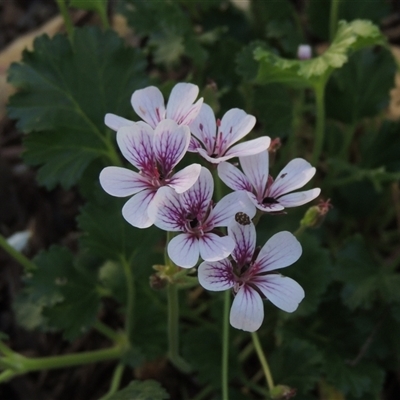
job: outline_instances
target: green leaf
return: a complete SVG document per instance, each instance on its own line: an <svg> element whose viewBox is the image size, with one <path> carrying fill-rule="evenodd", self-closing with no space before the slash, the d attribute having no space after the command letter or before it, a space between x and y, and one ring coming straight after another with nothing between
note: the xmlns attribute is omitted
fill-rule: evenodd
<svg viewBox="0 0 400 400"><path fill-rule="evenodd" d="M33 52L24 51L22 63L13 63L9 71L9 80L19 91L10 99L9 108L10 117L18 120L17 125L23 132L30 133L25 142L24 160L31 165L40 165L38 178L40 183L51 189L59 183L65 187L69 187L77 182L84 171L93 160L100 157L107 157L115 162L118 158L114 145L114 134L110 135L104 124L104 116L108 111L126 117L133 113L130 104L130 96L134 90L144 86L147 82L144 72L146 65L143 57L138 50L126 48L121 39L112 31L105 32L92 28L76 29L73 49L69 40L64 35L56 35L53 39L43 36L35 40Z"/></svg>
<svg viewBox="0 0 400 400"><path fill-rule="evenodd" d="M327 116L338 120L345 123L352 124L364 117L372 117L384 109L387 105L389 101L389 92L393 85L396 66L391 53L385 49L382 48L378 49L365 49L352 55L348 63L344 65L341 69L334 71L328 83L326 91L326 103Z"/></svg>
<svg viewBox="0 0 400 400"><path fill-rule="evenodd" d="M133 381L125 388L115 393L110 397L108 397L108 400L165 400L171 398L165 390L159 383L153 380L147 380L145 381Z"/></svg>
<svg viewBox="0 0 400 400"><path fill-rule="evenodd" d="M193 59L196 65L204 64L207 54L204 49L200 46L192 24L190 19L178 2L172 2L161 0L152 1L142 0L127 0L125 5L124 12L127 17L129 25L133 27L138 35L149 37L149 46L154 52L155 62L169 66L177 63L180 59L182 55L186 55Z"/></svg>
<svg viewBox="0 0 400 400"><path fill-rule="evenodd" d="M357 19L362 19L371 20L374 24L379 24L382 17L388 14L389 10L389 4L384 0L370 0L366 1L352 0L339 1L339 6L338 13L339 19L350 21ZM315 35L324 40L329 40L329 32L331 0L309 0L307 3L307 12L310 28Z"/></svg>
<svg viewBox="0 0 400 400"><path fill-rule="evenodd" d="M97 202L91 201L86 204L82 209L81 213L77 218L79 227L84 233L81 239L82 246L107 259L119 261L123 258L129 262L134 256L141 260L142 264L153 255L158 253L155 249L155 245L160 238L163 232L153 227L144 230L133 227L122 217L122 210L123 204L129 199L121 199L110 196L107 194L103 193L98 197ZM150 272L149 265L144 265L145 268ZM161 261L163 256L161 251L160 255Z"/></svg>
<svg viewBox="0 0 400 400"><path fill-rule="evenodd" d="M386 42L384 37L380 32L378 27L374 25L369 21L360 20L356 20L349 23L344 21L340 21L337 33L330 47L321 55L315 58L308 60L291 60L285 59L269 51L259 48L254 51L254 59L259 62L259 67L257 76L255 82L264 84L278 82L294 86L312 86L326 79L334 69L341 68L348 60L348 56L355 51L368 46L377 45L384 45Z"/></svg>
<svg viewBox="0 0 400 400"><path fill-rule="evenodd" d="M284 384L297 389L298 393L304 395L313 388L320 378L320 372L322 361L322 356L315 346L306 341L297 339L294 339L289 342L285 342L282 346L275 349L269 358L272 376L277 384Z"/></svg>
<svg viewBox="0 0 400 400"><path fill-rule="evenodd" d="M253 102L254 108L253 113L259 121L263 124L265 132L273 138L278 137L283 138L289 136L292 130L292 125L293 111L292 102L287 88L280 84L270 84L262 86L258 86L254 88L254 98Z"/></svg>
<svg viewBox="0 0 400 400"><path fill-rule="evenodd" d="M376 398L381 391L385 374L383 370L376 365L369 362L361 363L354 366L348 365L345 360L335 353L329 352L324 357L325 363L324 368L327 381L331 383L348 397L353 396L356 398L365 399L367 394L374 394Z"/></svg>
<svg viewBox="0 0 400 400"><path fill-rule="evenodd" d="M332 265L329 252L324 248L320 244L316 237L305 233L300 236L300 242L302 246L302 254L300 258L292 268L285 270L284 274L296 280L303 288L305 292L305 296L294 316L305 316L317 310L321 297L332 279Z"/></svg>
<svg viewBox="0 0 400 400"><path fill-rule="evenodd" d="M335 278L344 283L344 287L342 291L342 298L345 303L350 309L363 308L370 308L375 301L389 303L400 301L400 275L382 266L377 265L373 258L367 245L361 236L357 235L349 239L338 253L335 271Z"/></svg>
<svg viewBox="0 0 400 400"><path fill-rule="evenodd" d="M90 327L96 317L100 303L100 296L97 291L96 285L91 276L87 276L84 272L76 267L71 253L65 248L58 246L53 246L47 251L42 252L33 260L38 268L26 282L26 289L30 296L31 300L43 305L42 313L50 327L62 330L65 338L69 340L73 339ZM34 321L30 323L32 326L39 323ZM32 310L38 313L38 310Z"/></svg>

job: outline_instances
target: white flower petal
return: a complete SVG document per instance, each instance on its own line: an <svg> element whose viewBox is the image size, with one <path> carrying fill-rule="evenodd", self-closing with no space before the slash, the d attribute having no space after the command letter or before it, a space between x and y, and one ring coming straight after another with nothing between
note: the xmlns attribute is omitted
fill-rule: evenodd
<svg viewBox="0 0 400 400"><path fill-rule="evenodd" d="M278 274L271 274L264 276L258 276L253 282L272 303L277 307L287 312L293 312L297 309L299 304L303 299L305 295L303 288L298 283L292 279Z"/></svg>
<svg viewBox="0 0 400 400"><path fill-rule="evenodd" d="M258 201L257 197L252 193L248 192L246 192L249 198L254 205L260 210L264 212L276 212L284 210L284 208L281 204L277 203L267 203L263 204L263 203Z"/></svg>
<svg viewBox="0 0 400 400"><path fill-rule="evenodd" d="M212 176L209 170L203 167L201 167L200 175L194 185L188 189L188 190L181 194L181 203L189 214L193 215L193 217L196 217L199 221L202 220L210 205L212 198L214 188L214 184Z"/></svg>
<svg viewBox="0 0 400 400"><path fill-rule="evenodd" d="M129 126L135 124L135 122L116 115L115 114L107 113L105 116L104 122L106 126L115 131L119 129L124 126Z"/></svg>
<svg viewBox="0 0 400 400"><path fill-rule="evenodd" d="M196 85L188 83L178 83L173 88L170 95L167 106L167 118L172 119L180 125L188 125L197 117L204 99L200 98L195 104L193 104L199 93L199 89Z"/></svg>
<svg viewBox="0 0 400 400"><path fill-rule="evenodd" d="M181 204L179 195L175 191L174 189L167 187L160 187L158 190L148 209L148 215L153 220L155 225L159 228L166 231L183 231L186 220L186 212Z"/></svg>
<svg viewBox="0 0 400 400"><path fill-rule="evenodd" d="M278 199L279 203L280 204L285 207L294 207L302 205L311 201L318 197L322 189L316 188L310 190L301 192L291 193L283 196Z"/></svg>
<svg viewBox="0 0 400 400"><path fill-rule="evenodd" d="M123 155L129 162L140 170L153 170L155 162L155 159L153 151L153 131L149 125L142 123L144 124L135 124L131 126L120 128L117 133L117 143Z"/></svg>
<svg viewBox="0 0 400 400"><path fill-rule="evenodd" d="M265 136L266 137L262 137L240 143L232 147L225 153L225 157L231 157L229 158L238 157L243 157L255 155L262 152L266 151L270 145L271 139Z"/></svg>
<svg viewBox="0 0 400 400"><path fill-rule="evenodd" d="M198 115L195 119L190 125L190 129L193 135L202 142L206 150L206 154L212 155L215 146L216 130L216 121L214 113L211 107L207 104L203 104Z"/></svg>
<svg viewBox="0 0 400 400"><path fill-rule="evenodd" d="M165 118L165 113L164 100L162 95L159 89L153 86L150 86L143 89L137 90L134 92L131 98L131 103L133 108L138 116L148 123L152 128L155 128L159 122Z"/></svg>
<svg viewBox="0 0 400 400"><path fill-rule="evenodd" d="M294 235L287 231L283 231L272 236L262 248L254 264L255 268L257 266L259 273L266 272L286 267L292 264L298 260L302 253L302 248L299 242Z"/></svg>
<svg viewBox="0 0 400 400"><path fill-rule="evenodd" d="M200 174L201 170L201 164L193 164L186 167L173 175L168 184L168 186L172 187L177 193L182 193L186 191L195 184Z"/></svg>
<svg viewBox="0 0 400 400"><path fill-rule="evenodd" d="M168 247L168 254L172 261L177 265L183 268L191 268L195 266L199 258L199 248L198 239L194 236L186 233L182 233L175 237L169 242Z"/></svg>
<svg viewBox="0 0 400 400"><path fill-rule="evenodd" d="M190 129L186 126L178 126L174 120L165 119L158 124L154 131L153 142L154 153L157 160L162 169L164 176L168 175L172 170L184 156L188 148L190 140Z"/></svg>
<svg viewBox="0 0 400 400"><path fill-rule="evenodd" d="M234 328L241 329L245 331L253 332L259 329L262 323L264 316L263 302L259 294L254 289L244 284L239 290L234 299L230 313L230 323Z"/></svg>
<svg viewBox="0 0 400 400"><path fill-rule="evenodd" d="M103 189L109 194L113 196L120 197L124 197L132 195L144 189L151 187L150 183L139 174L138 173L125 168L117 167L105 167L101 172L99 177L100 183Z"/></svg>
<svg viewBox="0 0 400 400"><path fill-rule="evenodd" d="M122 210L122 214L125 220L135 227L140 228L145 228L149 227L153 224L153 220L149 217L148 212L148 208L156 193L156 191L146 189L136 194L130 199L126 202Z"/></svg>
<svg viewBox="0 0 400 400"><path fill-rule="evenodd" d="M252 187L250 181L240 170L231 164L227 162L221 162L218 166L218 174L220 178L227 186L233 190L242 190L252 192Z"/></svg>
<svg viewBox="0 0 400 400"><path fill-rule="evenodd" d="M251 183L255 190L258 196L263 197L267 185L269 173L269 155L268 151L264 151L260 153L250 157L241 157L239 158L242 169L247 178Z"/></svg>
<svg viewBox="0 0 400 400"><path fill-rule="evenodd" d="M255 227L253 223L246 225L242 225L234 221L228 228L228 235L233 239L235 243L235 247L232 253L232 257L237 263L240 267L250 262L254 254L255 249L256 245L256 232Z"/></svg>
<svg viewBox="0 0 400 400"><path fill-rule="evenodd" d="M227 236L221 237L213 233L208 232L199 238L199 249L201 258L206 261L218 261L223 259L229 256L233 250L235 246L233 239Z"/></svg>
<svg viewBox="0 0 400 400"><path fill-rule="evenodd" d="M202 262L198 268L198 275L199 283L206 289L212 291L221 291L229 289L234 286L234 276L232 266L230 261L226 259L214 262Z"/></svg>
<svg viewBox="0 0 400 400"><path fill-rule="evenodd" d="M256 213L256 209L253 204L249 199L246 192L242 191L238 191L229 194L225 196L219 201L211 212L207 219L207 223L213 227L228 226L232 222L234 218L236 213L242 212L248 215L252 219Z"/></svg>
<svg viewBox="0 0 400 400"><path fill-rule="evenodd" d="M255 117L246 113L240 109L234 108L225 113L221 121L220 126L218 130L218 136L221 135L223 142L221 147L218 152L219 155L225 154L226 150L249 133L255 125L256 121Z"/></svg>
<svg viewBox="0 0 400 400"><path fill-rule="evenodd" d="M302 187L315 175L316 169L309 164L305 159L297 158L290 161L279 174L269 189L268 194L269 198L270 197L276 198L282 195Z"/></svg>
<svg viewBox="0 0 400 400"><path fill-rule="evenodd" d="M188 152L192 152L197 153L198 148L201 148L201 145L199 141L193 136L191 136L189 145L188 150Z"/></svg>

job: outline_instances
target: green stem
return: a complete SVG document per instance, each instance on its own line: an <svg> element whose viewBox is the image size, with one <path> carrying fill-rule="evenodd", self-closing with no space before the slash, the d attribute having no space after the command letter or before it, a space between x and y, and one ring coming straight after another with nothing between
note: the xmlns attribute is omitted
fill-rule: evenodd
<svg viewBox="0 0 400 400"><path fill-rule="evenodd" d="M341 0L331 0L330 15L330 27L329 25L330 31L330 41L332 42L336 33L337 29L339 10L339 5Z"/></svg>
<svg viewBox="0 0 400 400"><path fill-rule="evenodd" d="M107 3L104 7L100 7L100 8L98 11L98 13L99 15L104 29L110 29L110 26L107 13Z"/></svg>
<svg viewBox="0 0 400 400"><path fill-rule="evenodd" d="M168 357L172 364L182 372L185 373L190 373L192 369L188 363L180 356L179 351L179 308L178 289L176 284L169 283L167 287L168 305Z"/></svg>
<svg viewBox="0 0 400 400"><path fill-rule="evenodd" d="M69 39L70 39L71 43L73 42L73 38L74 28L71 17L68 10L65 0L56 0L57 3L61 14L63 18Z"/></svg>
<svg viewBox="0 0 400 400"><path fill-rule="evenodd" d="M0 374L0 382L3 382L12 378L15 376L34 371L62 368L93 363L101 361L116 359L120 358L124 350L124 346L118 345L111 348L107 349L56 356L36 358L27 358L18 354L14 354L9 360L14 366Z"/></svg>
<svg viewBox="0 0 400 400"><path fill-rule="evenodd" d="M352 123L350 126L346 127L345 131L344 132L344 138L342 147L339 155L341 159L346 160L348 159L349 152L350 146L354 137L354 136L356 129L356 123Z"/></svg>
<svg viewBox="0 0 400 400"><path fill-rule="evenodd" d="M317 165L321 155L324 141L325 127L325 106L324 102L325 88L325 80L320 82L315 86L316 104L316 125L315 140L313 152L312 157L312 164Z"/></svg>
<svg viewBox="0 0 400 400"><path fill-rule="evenodd" d="M4 354L6 356L10 356L14 355L14 351L10 349L7 345L0 340L0 353Z"/></svg>
<svg viewBox="0 0 400 400"><path fill-rule="evenodd" d="M229 334L230 324L229 319L231 300L231 295L230 290L224 291L224 295L223 324L222 345L222 371L221 369L222 399L225 400L229 400L228 372L229 370Z"/></svg>
<svg viewBox="0 0 400 400"><path fill-rule="evenodd" d="M102 333L105 337L109 338L112 342L117 343L124 343L126 337L117 332L112 329L97 319L92 326L99 332Z"/></svg>
<svg viewBox="0 0 400 400"><path fill-rule="evenodd" d="M123 267L125 275L127 287L127 304L126 311L125 328L129 343L133 343L134 329L134 303L135 297L134 278L132 273L131 266L124 256L121 260L121 263Z"/></svg>
<svg viewBox="0 0 400 400"><path fill-rule="evenodd" d="M252 332L251 334L255 349L263 369L266 380L270 391L274 388L274 384L273 380L268 363L261 346L258 336L256 332Z"/></svg>
<svg viewBox="0 0 400 400"><path fill-rule="evenodd" d="M104 396L100 399L98 400L106 400L111 396L118 391L119 388L121 383L122 377L125 367L126 366L122 364L118 364L114 371L113 376L111 382L110 388L106 395Z"/></svg>
<svg viewBox="0 0 400 400"><path fill-rule="evenodd" d="M294 236L298 238L298 236L299 238L302 234L306 229L306 227L304 225L300 225L298 229L293 233Z"/></svg>
<svg viewBox="0 0 400 400"><path fill-rule="evenodd" d="M25 272L31 272L37 269L36 265L33 263L26 257L24 255L13 248L1 234L0 237L0 246L19 263L24 268Z"/></svg>

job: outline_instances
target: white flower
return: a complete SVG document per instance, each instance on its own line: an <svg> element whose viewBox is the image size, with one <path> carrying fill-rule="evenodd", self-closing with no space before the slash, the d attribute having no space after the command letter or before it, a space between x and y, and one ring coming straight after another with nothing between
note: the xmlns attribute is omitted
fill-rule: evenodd
<svg viewBox="0 0 400 400"><path fill-rule="evenodd" d="M183 157L189 145L190 133L188 126L178 126L176 122L171 120L163 120L157 126L154 131L150 126L142 122L120 128L117 133L117 139L118 145L124 157L139 170L139 173L126 168L116 167L105 167L100 174L100 184L106 192L117 197L133 196L125 204L122 210L123 217L132 225L139 228L146 228L152 225L153 221L148 214L148 208L158 190L164 186L170 187L179 193L186 191L195 183L200 173L201 168L200 164L192 164L173 175L173 169Z"/></svg>
<svg viewBox="0 0 400 400"><path fill-rule="evenodd" d="M199 91L198 86L188 83L177 83L171 91L167 106L165 109L164 100L161 92L157 87L151 86L135 91L131 98L131 103L133 108L137 115L141 118L154 129L161 120L168 119L172 119L179 125L189 125L195 118L198 114L203 101L201 97L195 104L194 102L198 95ZM113 114L108 113L105 117L105 124L111 129L116 131L123 126L128 126L134 124L134 122Z"/></svg>
<svg viewBox="0 0 400 400"><path fill-rule="evenodd" d="M233 145L247 135L255 125L256 121L255 117L244 112L243 110L235 108L226 112L221 121L216 121L214 114L210 106L203 104L199 113L195 120L189 125L193 136L188 151L197 152L208 161L215 164L225 161L234 157L253 155L268 149L271 139L266 136Z"/></svg>
<svg viewBox="0 0 400 400"><path fill-rule="evenodd" d="M195 184L186 192L179 194L166 187L159 190L149 209L149 214L157 227L170 232L180 232L169 242L167 250L169 256L174 263L183 268L190 268L196 265L200 256L203 260L212 261L220 260L228 256L234 248L234 240L227 236L223 236L215 232L215 228L227 226L232 220L237 212L242 211L254 216L248 208L249 202L246 194L236 192L229 194L223 198L214 206L212 199L214 184L211 172L202 166L200 175Z"/></svg>
<svg viewBox="0 0 400 400"><path fill-rule="evenodd" d="M245 226L234 222L228 229L228 234L235 242L236 246L232 253L232 260L226 259L214 262L205 261L198 267L198 276L200 284L207 290L220 291L232 289L235 295L230 314L230 322L233 327L247 331L253 332L259 329L264 318L263 301L264 297L270 301L279 308L287 312L294 312L304 297L304 291L300 285L292 279L271 271L289 266L299 259L302 252L301 245L291 233L285 231L275 234L261 249L257 256L255 252L256 234L254 224L249 221Z"/></svg>
<svg viewBox="0 0 400 400"><path fill-rule="evenodd" d="M269 175L269 153L265 151L250 157L240 157L239 159L243 172L231 164L226 162L219 164L218 169L219 176L224 183L233 190L240 191L246 191L250 199L257 208L265 212L272 212L281 211L285 208L300 206L316 198L320 193L320 188L315 188L310 190L292 193L289 193L304 186L314 175L316 171L306 160L299 158L294 159L288 163L284 169L280 172L275 180Z"/></svg>

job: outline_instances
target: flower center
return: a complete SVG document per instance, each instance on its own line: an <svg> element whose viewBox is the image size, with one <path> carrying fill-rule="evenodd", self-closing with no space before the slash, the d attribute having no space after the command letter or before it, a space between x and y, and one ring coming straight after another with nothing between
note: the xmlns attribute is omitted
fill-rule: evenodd
<svg viewBox="0 0 400 400"><path fill-rule="evenodd" d="M265 205L273 204L277 204L278 202L277 200L271 197L266 197L262 200L262 204Z"/></svg>

